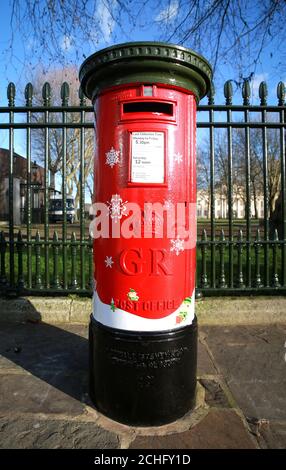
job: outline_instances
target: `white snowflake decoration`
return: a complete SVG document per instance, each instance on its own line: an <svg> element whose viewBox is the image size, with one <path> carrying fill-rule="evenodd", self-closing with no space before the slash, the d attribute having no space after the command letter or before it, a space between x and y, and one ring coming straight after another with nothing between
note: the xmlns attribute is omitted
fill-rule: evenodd
<svg viewBox="0 0 286 470"><path fill-rule="evenodd" d="M113 258L112 260L112 256L106 256L105 261L104 260L106 267L107 269L107 267L112 268L112 266L114 263Z"/></svg>
<svg viewBox="0 0 286 470"><path fill-rule="evenodd" d="M113 146L105 155L106 155L106 164L110 166L112 168L118 163L120 162L120 152L119 150L115 150Z"/></svg>
<svg viewBox="0 0 286 470"><path fill-rule="evenodd" d="M173 205L172 201L168 200L165 199L164 202L163 206L165 210L168 210L172 208L173 206Z"/></svg>
<svg viewBox="0 0 286 470"><path fill-rule="evenodd" d="M177 256L183 251L185 250L184 245L185 242L177 236L177 238L172 240L171 241L171 246L172 244L170 251L172 252L174 251Z"/></svg>
<svg viewBox="0 0 286 470"><path fill-rule="evenodd" d="M182 153L181 155L178 151L175 155L174 153L174 161L179 164L182 163L183 158Z"/></svg>
<svg viewBox="0 0 286 470"><path fill-rule="evenodd" d="M121 219L123 215L127 215L126 213L127 209L126 205L128 201L123 202L122 198L117 194L113 195L112 194L111 202L107 202L109 209L110 216L114 221L116 223Z"/></svg>

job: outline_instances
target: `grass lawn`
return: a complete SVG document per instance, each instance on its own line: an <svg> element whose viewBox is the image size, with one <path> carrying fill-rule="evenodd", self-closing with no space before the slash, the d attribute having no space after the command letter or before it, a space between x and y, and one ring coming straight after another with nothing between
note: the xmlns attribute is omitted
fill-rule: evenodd
<svg viewBox="0 0 286 470"><path fill-rule="evenodd" d="M77 247L74 262L75 269L74 273L74 277L72 280L72 261L71 246L67 246L66 253L66 262L67 284L70 288L73 280L76 279L79 287L81 280L81 260L80 247ZM83 263L85 275L85 280L86 288L89 289L91 264L90 257L91 255L86 247L84 247L84 258ZM54 267L54 250L51 246L48 251L48 269L51 288L55 284ZM39 272L43 286L45 282L46 263L44 247L42 247L40 251L40 256L38 264L39 268ZM63 248L59 246L58 251L57 261L58 277L60 284L63 284L64 277L63 272ZM23 270L23 277L25 284L28 282L28 256L27 249L24 247L22 256ZM36 281L36 261L35 248L33 245L32 250L32 255L29 259L32 273L32 284L35 285ZM17 283L18 278L19 258L17 251L15 251L15 278ZM9 255L7 252L5 259L6 276L9 277Z"/></svg>
<svg viewBox="0 0 286 470"><path fill-rule="evenodd" d="M238 286L239 277L238 256L238 250L234 246L233 253L233 271L234 287ZM256 276L256 257L255 248L252 246L250 250L251 277L253 286L255 284ZM198 287L201 286L202 266L202 254L201 247L197 247L197 283ZM229 258L229 251L228 247L225 247L224 252L224 268L226 285L229 285L229 275L230 271ZM215 254L215 268L217 284L218 286L221 275L220 258L219 248L216 247ZM260 274L262 285L264 282L264 262L265 258L264 253L264 247L260 247L259 252ZM209 246L206 251L206 271L209 284L211 279L211 250ZM281 248L277 246L276 264L277 262L277 274L279 279L281 280L282 270L282 259ZM274 274L273 270L274 266L273 259L273 250L270 246L268 254L269 271L270 285L272 285L272 279ZM244 246L241 257L242 271L244 282L246 282L247 256L247 252L245 246Z"/></svg>

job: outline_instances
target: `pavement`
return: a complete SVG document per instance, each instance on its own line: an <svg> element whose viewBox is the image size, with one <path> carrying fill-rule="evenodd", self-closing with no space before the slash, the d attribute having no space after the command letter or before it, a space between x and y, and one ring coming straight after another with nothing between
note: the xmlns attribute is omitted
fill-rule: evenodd
<svg viewBox="0 0 286 470"><path fill-rule="evenodd" d="M195 409L176 422L164 426L140 428L127 426L113 421L97 412L88 398L88 352L87 325L66 323L50 324L34 318L20 322L0 322L0 448L17 449L45 448L138 449L233 449L286 448L286 322L240 325L231 324L225 325L202 324L199 329L198 385Z"/></svg>

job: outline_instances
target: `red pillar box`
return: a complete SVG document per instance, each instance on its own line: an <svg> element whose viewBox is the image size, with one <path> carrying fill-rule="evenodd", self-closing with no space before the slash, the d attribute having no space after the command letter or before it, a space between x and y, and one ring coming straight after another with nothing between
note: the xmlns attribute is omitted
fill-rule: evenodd
<svg viewBox="0 0 286 470"><path fill-rule="evenodd" d="M211 68L206 60L189 49L162 43L131 43L114 46L95 53L84 62L79 73L83 91L94 102L96 142L93 221L91 227L94 243L95 286L90 329L90 391L92 399L99 411L116 420L134 425L159 425L176 419L191 409L194 403L196 383L197 325L194 309L195 295L196 231L196 182L195 159L196 102L207 93L211 80Z"/></svg>

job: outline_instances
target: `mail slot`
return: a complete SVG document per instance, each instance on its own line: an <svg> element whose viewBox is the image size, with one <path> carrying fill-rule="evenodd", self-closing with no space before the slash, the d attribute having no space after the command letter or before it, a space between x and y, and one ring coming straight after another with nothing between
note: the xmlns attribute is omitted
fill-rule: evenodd
<svg viewBox="0 0 286 470"><path fill-rule="evenodd" d="M206 60L189 49L162 43L132 43L119 45L97 52L84 62L80 71L81 86L84 92L93 102L96 120L96 144L93 212L94 218L90 228L94 239L94 255L95 285L90 330L90 394L95 405L99 411L116 420L133 425L159 425L175 420L191 409L195 403L196 383L197 326L195 314L196 215L196 164L195 159L196 103L207 93L211 79L211 68Z"/></svg>
<svg viewBox="0 0 286 470"><path fill-rule="evenodd" d="M123 103L123 113L152 113L157 116L162 115L168 115L173 116L173 104L157 101L136 101L138 102Z"/></svg>

